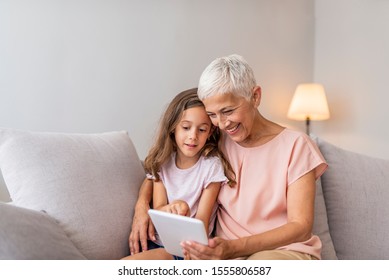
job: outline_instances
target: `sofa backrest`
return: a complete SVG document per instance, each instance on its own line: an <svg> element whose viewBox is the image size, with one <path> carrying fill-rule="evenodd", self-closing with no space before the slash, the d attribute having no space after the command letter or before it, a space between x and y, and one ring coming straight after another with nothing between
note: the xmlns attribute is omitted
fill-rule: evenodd
<svg viewBox="0 0 389 280"><path fill-rule="evenodd" d="M389 208L386 204L389 200L389 161L368 156L348 151L335 146L319 138L316 141L329 166L327 170L321 177L321 182L327 217L330 236L338 259L353 259L368 260L389 259Z"/></svg>

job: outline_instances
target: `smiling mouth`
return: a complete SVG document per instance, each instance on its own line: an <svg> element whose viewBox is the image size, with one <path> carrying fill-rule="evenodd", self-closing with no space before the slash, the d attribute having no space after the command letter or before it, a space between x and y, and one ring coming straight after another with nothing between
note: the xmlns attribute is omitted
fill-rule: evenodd
<svg viewBox="0 0 389 280"><path fill-rule="evenodd" d="M184 144L190 148L194 148L198 146L197 145L193 144Z"/></svg>
<svg viewBox="0 0 389 280"><path fill-rule="evenodd" d="M238 125L232 128L224 130L228 133L231 134L235 133L238 129L240 125L239 123Z"/></svg>

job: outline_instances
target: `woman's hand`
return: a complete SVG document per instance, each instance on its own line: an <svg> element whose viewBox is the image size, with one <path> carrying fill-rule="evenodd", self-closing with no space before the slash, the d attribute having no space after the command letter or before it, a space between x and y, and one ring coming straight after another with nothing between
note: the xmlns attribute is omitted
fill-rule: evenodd
<svg viewBox="0 0 389 280"><path fill-rule="evenodd" d="M208 246L200 244L196 242L192 241L187 241L180 243L183 249L183 253L186 259L197 260L205 260L209 259L220 260L230 259L230 253L231 249L229 243L229 242L219 237L212 238L214 239L209 239Z"/></svg>
<svg viewBox="0 0 389 280"><path fill-rule="evenodd" d="M190 209L188 205L185 201L181 200L176 200L172 202L159 208L159 210L161 210L167 212L184 216L190 216Z"/></svg>
<svg viewBox="0 0 389 280"><path fill-rule="evenodd" d="M155 230L150 218L147 212L150 208L148 204L138 202L136 205L133 220L131 232L129 238L129 243L130 251L131 255L133 255L140 252L139 244L141 244L141 250L146 252L147 248L147 242L148 238L154 241L155 239Z"/></svg>

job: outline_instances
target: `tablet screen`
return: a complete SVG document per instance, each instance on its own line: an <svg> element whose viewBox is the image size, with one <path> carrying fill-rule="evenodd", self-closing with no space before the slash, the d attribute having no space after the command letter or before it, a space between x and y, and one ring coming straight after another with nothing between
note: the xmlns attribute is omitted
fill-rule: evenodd
<svg viewBox="0 0 389 280"><path fill-rule="evenodd" d="M195 241L202 244L207 245L208 243L208 239L203 222L201 220L157 210L151 209L148 212L155 227L166 251L173 255L183 257L182 250L180 243L183 241Z"/></svg>

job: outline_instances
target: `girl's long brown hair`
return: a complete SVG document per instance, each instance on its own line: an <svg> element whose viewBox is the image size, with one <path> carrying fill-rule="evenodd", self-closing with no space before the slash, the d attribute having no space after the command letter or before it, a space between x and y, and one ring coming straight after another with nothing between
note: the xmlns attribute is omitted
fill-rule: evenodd
<svg viewBox="0 0 389 280"><path fill-rule="evenodd" d="M144 161L144 165L147 172L154 176L157 181L160 180L158 172L160 171L162 165L170 159L172 153L176 151L177 148L174 135L174 131L182 116L183 112L187 109L195 107L204 107L204 105L197 95L197 88L193 88L180 93L170 102L160 122L157 135L153 145ZM213 127L213 132L208 139L202 150L202 155L206 157L211 156L215 156L219 157L222 163L226 177L229 179L229 184L232 186L235 182L235 174L231 166L219 148L221 135L218 127Z"/></svg>

